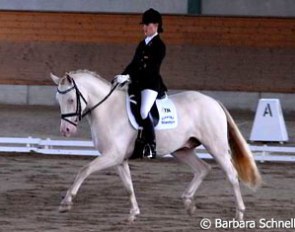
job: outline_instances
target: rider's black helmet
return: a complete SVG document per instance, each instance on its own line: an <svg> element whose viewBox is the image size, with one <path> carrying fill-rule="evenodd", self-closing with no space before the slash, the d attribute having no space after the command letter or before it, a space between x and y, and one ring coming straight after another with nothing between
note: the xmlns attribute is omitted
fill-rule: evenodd
<svg viewBox="0 0 295 232"><path fill-rule="evenodd" d="M148 25L150 23L158 23L158 33L159 33L163 32L162 21L162 17L160 13L152 8L150 8L150 9L144 12L142 16L142 19L141 24L145 24Z"/></svg>

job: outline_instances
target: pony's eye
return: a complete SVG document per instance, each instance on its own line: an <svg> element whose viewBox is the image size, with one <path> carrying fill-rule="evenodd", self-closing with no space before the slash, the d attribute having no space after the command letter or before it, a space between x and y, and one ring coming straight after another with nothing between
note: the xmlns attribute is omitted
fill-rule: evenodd
<svg viewBox="0 0 295 232"><path fill-rule="evenodd" d="M71 104L75 103L74 102L74 101L71 97L69 100L68 98L68 103Z"/></svg>

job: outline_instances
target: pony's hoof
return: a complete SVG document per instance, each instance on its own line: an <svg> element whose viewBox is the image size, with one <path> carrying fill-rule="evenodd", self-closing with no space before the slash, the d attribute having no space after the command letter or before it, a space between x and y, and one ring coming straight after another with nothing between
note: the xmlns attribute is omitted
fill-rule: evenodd
<svg viewBox="0 0 295 232"><path fill-rule="evenodd" d="M60 208L58 209L60 213L65 213L70 211L72 207L72 204L62 204L58 207Z"/></svg>
<svg viewBox="0 0 295 232"><path fill-rule="evenodd" d="M196 206L195 206L193 201L191 199L187 198L183 200L185 201L184 202L185 208L188 214L191 216L193 215L196 209Z"/></svg>
<svg viewBox="0 0 295 232"><path fill-rule="evenodd" d="M196 206L195 205L191 205L187 210L187 213L191 216L195 213L196 209Z"/></svg>
<svg viewBox="0 0 295 232"><path fill-rule="evenodd" d="M130 224L134 223L134 222L136 218L140 213L140 211L137 207L136 209L132 209L130 212L130 214L128 218L128 224Z"/></svg>
<svg viewBox="0 0 295 232"><path fill-rule="evenodd" d="M242 212L237 212L236 215L236 220L240 221L244 221L244 213Z"/></svg>
<svg viewBox="0 0 295 232"><path fill-rule="evenodd" d="M127 220L127 224L133 224L136 218L136 216L134 215L130 215Z"/></svg>

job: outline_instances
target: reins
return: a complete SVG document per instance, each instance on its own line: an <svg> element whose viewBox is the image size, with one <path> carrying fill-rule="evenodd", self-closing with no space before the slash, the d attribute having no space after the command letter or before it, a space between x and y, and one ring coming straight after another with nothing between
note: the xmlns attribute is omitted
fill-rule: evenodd
<svg viewBox="0 0 295 232"><path fill-rule="evenodd" d="M74 85L70 88L62 91L57 88L57 92L61 94L66 94L71 91L74 90L76 91L76 112L64 114L61 114L61 119L65 120L66 121L75 126L78 124L68 119L70 117L77 116L79 121L81 121L85 116L89 114L96 108L100 105L107 100L117 87L119 85L118 83L113 86L109 92L103 99L93 106L85 111L86 112L82 113L82 109L80 96L86 105L88 104L85 98L79 90L73 78L69 77L73 84Z"/></svg>
<svg viewBox="0 0 295 232"><path fill-rule="evenodd" d="M107 95L99 102L82 114L82 118L84 117L100 105L109 98L109 97L117 87L119 85L117 82L111 89Z"/></svg>

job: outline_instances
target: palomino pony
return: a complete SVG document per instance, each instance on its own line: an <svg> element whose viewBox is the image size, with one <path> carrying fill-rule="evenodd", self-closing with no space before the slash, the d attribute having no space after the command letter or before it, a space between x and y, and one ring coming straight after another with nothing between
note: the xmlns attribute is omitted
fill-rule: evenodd
<svg viewBox="0 0 295 232"><path fill-rule="evenodd" d="M187 164L191 169L194 177L182 195L183 202L188 213L191 214L195 211L194 196L199 186L210 169L210 165L196 156L195 149L201 143L215 159L224 171L233 189L236 206L236 219L243 220L245 208L240 189L238 177L246 184L253 188L259 186L261 179L258 169L246 142L229 113L222 105L215 100L198 92L192 91L187 91L169 96L177 108L178 122L177 128L165 130L156 130L157 152L159 156L170 154L181 162ZM128 192L131 204L128 220L132 223L140 212L135 195L128 162L128 158L132 154L137 133L128 120L126 109L126 91L116 89L108 82L92 72L80 70L68 73L61 79L51 73L51 77L57 86L57 99L60 106L62 118L60 128L61 133L67 137L76 133L79 121L86 115L90 125L93 143L96 149L102 154L80 170L61 203L59 210L63 212L71 210L72 202L84 180L92 173L112 167L116 168L123 183Z"/></svg>

